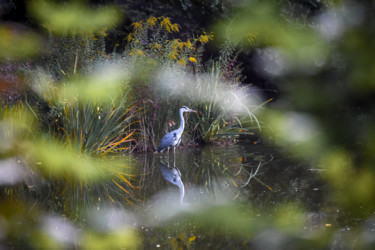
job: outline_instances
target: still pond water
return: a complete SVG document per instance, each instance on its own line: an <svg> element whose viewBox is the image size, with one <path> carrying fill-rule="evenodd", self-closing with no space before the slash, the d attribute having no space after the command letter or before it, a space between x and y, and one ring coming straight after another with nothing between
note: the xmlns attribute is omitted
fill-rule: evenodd
<svg viewBox="0 0 375 250"><path fill-rule="evenodd" d="M352 226L358 224L353 218L349 218L331 200L328 194L329 188L322 178L322 170L312 164L290 158L281 150L265 144L254 144L249 142L236 144L198 148L186 148L177 150L175 159L172 151L168 157L168 153L143 155L137 158L140 163L139 196L141 216L146 219L139 226L144 239L144 247L148 249L167 249L280 249L303 248L306 241L311 243L310 248L325 248L342 249L351 244L353 236ZM374 222L365 222L368 227L366 231L366 236L374 237ZM233 212L232 205L240 210ZM218 206L222 212L216 213ZM248 225L240 224L245 220Z"/></svg>
<svg viewBox="0 0 375 250"><path fill-rule="evenodd" d="M4 211L11 214L10 206L17 204L24 213L25 221L11 216L7 222L14 221L16 237L8 240L4 238L6 249L29 249L29 241L38 241L33 235L35 222L42 224L40 230L63 244L64 249L80 249L88 232L95 232L98 238L108 237L119 229L129 228L138 236L129 239L119 238L120 245L125 241L137 240L144 249L307 249L375 249L375 216L368 219L361 219L344 211L333 198L344 194L333 192L323 178L324 170L309 162L290 158L285 151L263 143L243 142L235 144L178 149L174 158L173 152L160 154L136 154L132 157L136 172L132 181L134 187L131 200L125 201L123 192L129 192L116 186L110 178L107 183L91 188L87 188L59 180L55 183L47 181L16 185L12 188L6 186L2 193L7 198L0 207ZM18 203L13 202L16 192L26 205L26 210ZM108 193L111 184L113 193ZM5 230L1 223L0 212L0 228ZM0 248L2 235L0 230Z"/></svg>

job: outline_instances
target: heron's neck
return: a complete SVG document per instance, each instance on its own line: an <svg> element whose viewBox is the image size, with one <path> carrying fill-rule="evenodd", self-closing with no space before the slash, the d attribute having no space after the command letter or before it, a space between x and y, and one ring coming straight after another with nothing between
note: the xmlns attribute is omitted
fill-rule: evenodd
<svg viewBox="0 0 375 250"><path fill-rule="evenodd" d="M180 110L180 125L178 130L182 132L184 129L184 119L183 112L184 111Z"/></svg>
<svg viewBox="0 0 375 250"><path fill-rule="evenodd" d="M181 185L178 186L180 190L180 202L182 205L184 197L185 194L184 185L181 181Z"/></svg>

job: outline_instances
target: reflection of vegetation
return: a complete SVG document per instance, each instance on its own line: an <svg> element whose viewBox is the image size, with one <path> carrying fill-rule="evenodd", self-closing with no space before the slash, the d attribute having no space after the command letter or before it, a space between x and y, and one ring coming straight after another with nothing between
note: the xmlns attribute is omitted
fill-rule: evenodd
<svg viewBox="0 0 375 250"><path fill-rule="evenodd" d="M190 186L185 188L192 196L196 196L195 191L195 187L201 190L197 192L202 195L201 199L205 202L209 200L214 202L216 196L220 197L228 195L235 199L239 197L241 199L246 198L245 194L250 185L254 181L266 189L270 189L267 185L260 180L257 176L262 169L263 165L268 163L264 155L256 155L243 151L238 147L232 146L228 152L225 148L216 147L205 148L193 155L191 150L187 149L178 153L182 157L179 157L174 161L171 157L169 165L167 157L162 160L163 164L178 168L181 173L181 179L185 184ZM139 185L142 186L142 195L148 196L153 194L157 190L162 190L166 182L160 177L160 173L154 169L158 167L158 160L152 155L147 155L147 157L142 157L142 165L146 167L140 171L142 177L139 181ZM187 197L187 203L191 203L192 197Z"/></svg>
<svg viewBox="0 0 375 250"><path fill-rule="evenodd" d="M155 203L146 206L152 208L151 212L156 209L155 218L151 215L152 221L156 220L156 225L141 231L146 236L144 245L156 244L176 246L189 246L197 248L206 248L211 244L218 246L228 246L241 247L243 243L248 247L254 243L254 238L264 234L265 238L260 237L257 241L267 245L268 237L277 236L272 243L282 244L286 238L300 239L304 237L304 230L300 229L305 227L311 230L315 221L305 221L305 212L301 204L312 207L321 201L321 192L312 191L317 186L318 177L306 179L307 183L293 184L300 178L305 180L304 176L312 174L302 165L294 165L290 162L280 158L278 152L268 152L269 148L265 148L266 152L257 152L261 147L241 144L228 147L207 147L202 150L186 150L179 152L179 156L176 160L176 166L181 170L182 178L186 187L186 195L184 200L186 207L182 207L179 214L172 209L174 203L169 199L165 202L163 196L158 192L163 192L167 183L153 167L151 163L144 165L151 167L141 172L146 174L142 183L144 193L142 195L148 197L156 191L159 202L152 199ZM149 237L148 230L152 230L158 237L159 241L154 241ZM258 169L257 175L245 186L251 172L255 173ZM274 164L274 160L269 162L269 153L274 154L278 164ZM330 220L322 217L318 227ZM312 198L312 193L319 193L319 199ZM176 196L176 204L178 191L174 187L173 192ZM157 161L154 155L147 159ZM258 170L260 160L265 162ZM251 203L242 204L251 197ZM297 206L293 203L297 200L301 201ZM319 244L319 240L314 241L310 244ZM237 205L230 204L233 199ZM275 189L272 189L267 185L271 185Z"/></svg>

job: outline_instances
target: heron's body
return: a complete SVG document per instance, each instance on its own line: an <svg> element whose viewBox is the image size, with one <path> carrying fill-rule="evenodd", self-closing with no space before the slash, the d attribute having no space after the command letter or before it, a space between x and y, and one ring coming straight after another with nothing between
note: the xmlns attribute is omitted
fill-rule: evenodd
<svg viewBox="0 0 375 250"><path fill-rule="evenodd" d="M184 130L184 123L185 125L183 114L185 112L197 112L195 111L190 109L185 106L184 106L179 110L180 116L180 124L179 128L168 133L163 137L158 148L157 149L158 152L162 152L167 149L168 152L171 148L175 148L174 149L179 145L181 141L181 137Z"/></svg>
<svg viewBox="0 0 375 250"><path fill-rule="evenodd" d="M178 136L180 132L178 128L177 130L172 131L167 134L163 137L157 150L158 152L162 152L166 149L168 150L172 148L176 147L180 144L181 140L181 136ZM182 131L181 134L182 136Z"/></svg>

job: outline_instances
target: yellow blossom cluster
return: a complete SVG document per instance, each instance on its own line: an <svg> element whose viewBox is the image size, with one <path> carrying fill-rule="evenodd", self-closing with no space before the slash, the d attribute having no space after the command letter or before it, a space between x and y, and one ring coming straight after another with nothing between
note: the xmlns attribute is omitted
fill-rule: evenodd
<svg viewBox="0 0 375 250"><path fill-rule="evenodd" d="M173 23L169 17L157 17L151 16L147 19L138 21L131 24L133 31L129 33L126 40L134 45L129 54L129 55L136 56L156 55L158 57L171 59L184 66L188 62L197 63L197 45L198 41L202 45L207 43L214 38L213 33L208 34L205 32L195 38L187 39L185 42L180 39L168 39L169 35L168 34L180 32L180 25ZM159 39L153 39L151 42L149 38L151 32L163 34Z"/></svg>
<svg viewBox="0 0 375 250"><path fill-rule="evenodd" d="M170 18L162 16L163 17L157 17L151 16L146 20L141 20L137 22L133 22L131 25L132 29L133 27L133 32L129 33L127 39L129 42L132 41L136 34L141 31L145 29L150 28L155 26L159 23L160 27L165 29L168 33L179 32L180 30L180 25L176 23L172 23Z"/></svg>
<svg viewBox="0 0 375 250"><path fill-rule="evenodd" d="M196 40L202 43L202 44L206 44L207 43L211 40L213 40L214 36L214 34L212 33L208 34L205 32L203 32L203 34L199 36Z"/></svg>
<svg viewBox="0 0 375 250"><path fill-rule="evenodd" d="M179 32L180 27L177 23L173 24L172 25L171 21L169 17L161 17L162 21L160 23L161 27L163 27L170 33L175 32Z"/></svg>
<svg viewBox="0 0 375 250"><path fill-rule="evenodd" d="M131 49L130 53L129 54L129 55L136 56L144 56L146 55L145 52L139 49Z"/></svg>

